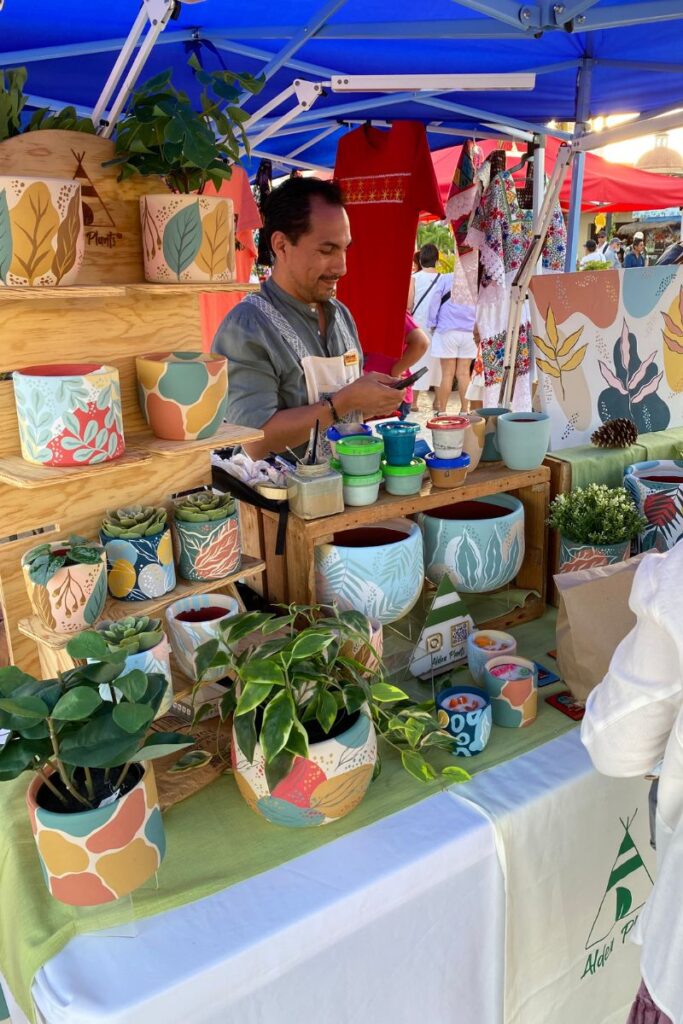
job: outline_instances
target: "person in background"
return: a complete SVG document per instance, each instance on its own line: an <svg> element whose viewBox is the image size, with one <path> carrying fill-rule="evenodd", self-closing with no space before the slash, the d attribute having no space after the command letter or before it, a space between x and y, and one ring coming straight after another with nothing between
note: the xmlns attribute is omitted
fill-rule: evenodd
<svg viewBox="0 0 683 1024"><path fill-rule="evenodd" d="M655 885L631 935L642 945L641 970L643 981L626 1024L680 1024L683 1020L683 907L680 882L683 877L683 632L680 609L680 583L683 573L683 543L662 554L647 554L635 575L629 604L636 617L636 625L615 651L606 677L588 696L580 736L598 772L615 777L640 777L658 769L659 778L655 818L657 869Z"/></svg>
<svg viewBox="0 0 683 1024"><path fill-rule="evenodd" d="M470 366L477 353L477 348L474 337L475 306L456 303L450 298L454 273L442 274L430 297L428 325L433 330L432 343L432 354L441 360L441 384L436 390L435 408L438 414L445 413L455 377L460 395L462 413L469 411L469 401L466 396L470 381Z"/></svg>
<svg viewBox="0 0 683 1024"><path fill-rule="evenodd" d="M621 269L621 241L617 236L613 236L610 240L606 249L603 253L604 258L610 263L613 269Z"/></svg>
<svg viewBox="0 0 683 1024"><path fill-rule="evenodd" d="M415 322L411 315L406 312L405 317L403 351L398 360L394 360L390 357L372 353L367 353L365 357L365 370L382 372L397 378L409 376L413 369L429 350L430 338ZM405 418L411 410L414 397L412 387L396 392L397 396L402 398L398 407L398 411L401 418Z"/></svg>
<svg viewBox="0 0 683 1024"><path fill-rule="evenodd" d="M597 233L596 238L597 251L605 257L609 245L605 228L600 228Z"/></svg>
<svg viewBox="0 0 683 1024"><path fill-rule="evenodd" d="M412 273L413 275L419 272L421 268L420 257L420 252L418 249L413 255L413 262Z"/></svg>
<svg viewBox="0 0 683 1024"><path fill-rule="evenodd" d="M597 246L595 240L589 238L584 244L584 254L579 263L579 270L585 269L586 264L600 262L604 263L606 261L602 255L597 252Z"/></svg>
<svg viewBox="0 0 683 1024"><path fill-rule="evenodd" d="M644 248L644 241L642 237L637 239L635 236L631 250L626 255L624 261L624 269L645 267L646 263Z"/></svg>
<svg viewBox="0 0 683 1024"><path fill-rule="evenodd" d="M439 279L437 264L439 257L439 251L436 245L428 242L419 249L420 269L412 276L408 299L408 310L417 326L423 330L431 341L427 323L430 297ZM415 372L426 365L429 371L414 386L413 409L419 410L419 393L439 384L440 378L440 367L439 360L433 357L429 349L414 367Z"/></svg>

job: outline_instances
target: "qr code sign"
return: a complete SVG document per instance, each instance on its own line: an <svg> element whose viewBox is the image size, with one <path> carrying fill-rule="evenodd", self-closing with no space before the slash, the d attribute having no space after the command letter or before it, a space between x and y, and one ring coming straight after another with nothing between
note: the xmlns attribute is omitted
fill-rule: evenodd
<svg viewBox="0 0 683 1024"><path fill-rule="evenodd" d="M469 622L465 621L455 623L451 627L451 646L454 647L462 646L466 643L470 628Z"/></svg>

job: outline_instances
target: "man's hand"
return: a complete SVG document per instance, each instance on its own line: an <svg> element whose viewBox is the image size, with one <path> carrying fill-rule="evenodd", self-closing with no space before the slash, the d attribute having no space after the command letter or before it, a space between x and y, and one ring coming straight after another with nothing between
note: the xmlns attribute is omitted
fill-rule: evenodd
<svg viewBox="0 0 683 1024"><path fill-rule="evenodd" d="M395 383L397 379L382 373L370 372L338 391L334 397L335 408L340 416L345 415L353 410L359 410L363 413L364 418L386 416L397 410L401 402L401 392L388 386Z"/></svg>

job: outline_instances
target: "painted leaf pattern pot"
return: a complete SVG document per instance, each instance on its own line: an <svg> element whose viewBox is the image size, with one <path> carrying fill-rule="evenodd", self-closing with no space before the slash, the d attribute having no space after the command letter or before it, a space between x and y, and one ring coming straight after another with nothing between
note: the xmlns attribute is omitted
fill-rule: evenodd
<svg viewBox="0 0 683 1024"><path fill-rule="evenodd" d="M85 364L50 364L27 367L12 373L22 456L26 461L43 466L67 467L95 465L120 457L125 449L119 376L116 368L95 363Z"/></svg>
<svg viewBox="0 0 683 1024"><path fill-rule="evenodd" d="M241 555L239 524L237 511L222 520L203 523L191 522L174 519L173 526L174 541L179 574L183 579L195 581L209 581L226 577L235 572L240 567Z"/></svg>
<svg viewBox="0 0 683 1024"><path fill-rule="evenodd" d="M27 792L28 813L46 884L52 896L61 902L75 906L93 906L108 903L127 895L139 887L157 871L165 854L165 836L153 770L148 764L143 776L131 790L114 803L104 807L67 814L55 813L38 806L37 795L43 781L36 775Z"/></svg>
<svg viewBox="0 0 683 1024"><path fill-rule="evenodd" d="M683 460L652 460L633 464L625 468L624 484L641 513L648 519L648 525L638 538L638 550L665 552L674 546L683 536Z"/></svg>
<svg viewBox="0 0 683 1024"><path fill-rule="evenodd" d="M171 532L167 526L163 531L149 537L135 538L110 538L101 530L100 539L105 548L107 563L107 584L111 596L122 601L143 601L162 596L175 588L176 580Z"/></svg>
<svg viewBox="0 0 683 1024"><path fill-rule="evenodd" d="M176 601L166 609L167 632L171 643L172 652L180 670L191 681L198 681L195 663L195 655L197 648L206 642L217 638L219 624L227 618L236 615L240 610L237 601L233 598L220 593L195 595ZM219 618L190 622L181 620L176 617L183 612L197 612L204 608L225 608L225 614ZM203 677L203 682L213 682L226 676L223 668L210 669Z"/></svg>
<svg viewBox="0 0 683 1024"><path fill-rule="evenodd" d="M355 722L344 732L333 738L309 744L309 758L295 757L290 772L271 792L265 775L265 760L259 743L255 748L253 761L248 761L238 743L234 727L232 732L231 759L236 783L241 794L251 809L272 823L295 828L315 827L337 821L356 808L362 800L371 781L377 756L377 745L375 729L366 704Z"/></svg>
<svg viewBox="0 0 683 1024"><path fill-rule="evenodd" d="M145 276L146 280L153 283L192 282L231 282L234 278L234 216L232 200L224 197L188 195L165 193L140 197L140 206Z"/></svg>
<svg viewBox="0 0 683 1024"><path fill-rule="evenodd" d="M139 404L146 421L156 436L164 439L180 441L210 438L217 432L225 416L228 381L226 357L198 352L159 352L136 357Z"/></svg>
<svg viewBox="0 0 683 1024"><path fill-rule="evenodd" d="M599 566L611 565L625 560L629 555L631 545L630 541L616 544L602 545L578 544L561 535L560 540L560 562L559 573L566 573Z"/></svg>
<svg viewBox="0 0 683 1024"><path fill-rule="evenodd" d="M22 286L43 287L66 286L75 284L83 260L85 245L80 184L73 180L45 179L0 175L0 287Z"/></svg>
<svg viewBox="0 0 683 1024"><path fill-rule="evenodd" d="M469 593L489 592L504 586L513 580L522 566L525 550L524 523L524 509L522 503L514 496L503 494L455 504L420 514L418 519L424 538L426 576L436 586L446 573L457 590ZM481 519L482 515L494 517Z"/></svg>
<svg viewBox="0 0 683 1024"><path fill-rule="evenodd" d="M99 563L64 566L55 573L45 585L35 583L31 580L26 560L28 552L22 557L21 565L28 596L33 610L47 629L61 633L74 633L93 627L102 614L107 596L106 571L106 558L103 550ZM63 541L49 544L52 551L63 550Z"/></svg>
<svg viewBox="0 0 683 1024"><path fill-rule="evenodd" d="M326 605L336 604L340 610L355 610L385 625L397 620L412 610L421 593L424 579L424 561L420 530L416 524L407 519L393 519L376 526L371 525L360 530L338 534L333 543L323 544L315 548L315 568L317 600Z"/></svg>

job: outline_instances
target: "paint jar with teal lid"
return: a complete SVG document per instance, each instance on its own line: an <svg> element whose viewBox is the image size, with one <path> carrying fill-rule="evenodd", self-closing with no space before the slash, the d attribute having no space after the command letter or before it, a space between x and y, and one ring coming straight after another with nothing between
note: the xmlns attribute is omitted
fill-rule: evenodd
<svg viewBox="0 0 683 1024"><path fill-rule="evenodd" d="M419 458L414 458L406 465L391 465L386 461L381 462L386 492L395 495L410 495L419 493L421 489L424 475L426 471L426 464L424 460Z"/></svg>
<svg viewBox="0 0 683 1024"><path fill-rule="evenodd" d="M336 444L336 457L341 462L343 473L355 476L374 474L379 471L384 445L382 438L361 436L355 436L347 438L342 438Z"/></svg>
<svg viewBox="0 0 683 1024"><path fill-rule="evenodd" d="M382 480L382 474L379 470L374 473L363 475L351 475L344 473L343 478L343 495L345 505L354 506L365 506L373 504L377 501L379 493L379 487Z"/></svg>
<svg viewBox="0 0 683 1024"><path fill-rule="evenodd" d="M395 466L407 466L412 460L414 453L415 441L420 428L419 424L406 421L392 421L379 424L375 427L377 433L381 436L384 442L384 451L387 464Z"/></svg>

